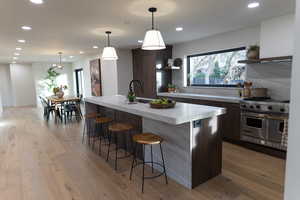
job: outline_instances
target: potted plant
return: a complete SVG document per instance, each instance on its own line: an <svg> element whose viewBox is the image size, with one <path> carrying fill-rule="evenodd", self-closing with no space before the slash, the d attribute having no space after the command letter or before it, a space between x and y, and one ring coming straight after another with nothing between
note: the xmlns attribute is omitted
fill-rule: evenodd
<svg viewBox="0 0 300 200"><path fill-rule="evenodd" d="M168 91L169 93L174 92L176 92L176 86L173 84L168 84Z"/></svg>
<svg viewBox="0 0 300 200"><path fill-rule="evenodd" d="M247 50L247 57L249 60L253 59L251 60L259 59L260 49L261 48L257 45L251 45L253 46L249 46Z"/></svg>

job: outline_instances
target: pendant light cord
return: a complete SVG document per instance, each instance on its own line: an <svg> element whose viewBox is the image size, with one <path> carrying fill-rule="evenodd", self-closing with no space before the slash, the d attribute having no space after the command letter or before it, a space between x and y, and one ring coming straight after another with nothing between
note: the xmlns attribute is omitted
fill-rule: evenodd
<svg viewBox="0 0 300 200"><path fill-rule="evenodd" d="M154 30L154 12L152 12L152 30Z"/></svg>
<svg viewBox="0 0 300 200"><path fill-rule="evenodd" d="M110 47L110 37L111 31L106 31L105 33L107 34L107 38L108 38L107 42L107 46Z"/></svg>

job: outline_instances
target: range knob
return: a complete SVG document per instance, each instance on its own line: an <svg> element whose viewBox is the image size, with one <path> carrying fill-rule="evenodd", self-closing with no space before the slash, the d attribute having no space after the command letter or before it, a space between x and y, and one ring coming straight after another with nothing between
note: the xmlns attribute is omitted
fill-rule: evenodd
<svg viewBox="0 0 300 200"><path fill-rule="evenodd" d="M274 108L272 106L268 106L268 110L272 110Z"/></svg>
<svg viewBox="0 0 300 200"><path fill-rule="evenodd" d="M280 112L285 112L285 110L286 109L282 108L281 107Z"/></svg>
<svg viewBox="0 0 300 200"><path fill-rule="evenodd" d="M246 105L244 104L241 105L242 108L246 108Z"/></svg>
<svg viewBox="0 0 300 200"><path fill-rule="evenodd" d="M256 108L259 109L262 107L260 105L256 105Z"/></svg>
<svg viewBox="0 0 300 200"><path fill-rule="evenodd" d="M252 109L254 109L254 106L252 105L249 107Z"/></svg>

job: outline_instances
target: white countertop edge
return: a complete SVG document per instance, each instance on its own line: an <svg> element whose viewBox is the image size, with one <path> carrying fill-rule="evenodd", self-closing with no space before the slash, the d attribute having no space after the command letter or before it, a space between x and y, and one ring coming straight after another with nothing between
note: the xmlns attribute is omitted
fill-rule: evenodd
<svg viewBox="0 0 300 200"><path fill-rule="evenodd" d="M91 103L102 106L114 109L133 114L141 116L147 118L171 124L177 125L185 123L208 118L221 115L226 113L226 109L224 108L220 108L216 110L218 111L214 111L193 115L195 116L190 116L188 120L186 118L177 116L176 118L172 117L163 116L158 114L152 113L147 113L146 111L142 111L134 108L128 108L123 106L119 106L115 104L101 101L98 101L94 99L88 97L83 100L86 102ZM144 105L146 105L142 103L138 104ZM212 106L208 106L206 107L210 107Z"/></svg>
<svg viewBox="0 0 300 200"><path fill-rule="evenodd" d="M235 97L222 96L208 95L199 94L189 93L170 93L164 92L166 93L157 93L157 96L161 96L179 98L185 98L194 99L207 100L223 102L234 103L239 103L242 99L243 98Z"/></svg>

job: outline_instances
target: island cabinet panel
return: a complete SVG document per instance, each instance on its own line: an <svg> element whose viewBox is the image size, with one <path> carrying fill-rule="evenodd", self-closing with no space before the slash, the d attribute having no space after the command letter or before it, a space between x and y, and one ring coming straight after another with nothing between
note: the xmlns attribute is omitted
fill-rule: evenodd
<svg viewBox="0 0 300 200"><path fill-rule="evenodd" d="M156 69L158 68L167 66L168 59L172 57L172 47L167 45L167 48L163 50L153 51L148 51L140 49L132 49L133 61L133 79L142 81L143 85L143 91L136 89L136 95L140 97L152 98L156 98L156 91L163 92L167 91L167 86L171 81L172 75L171 71L160 69ZM159 88L157 88L157 82L160 82ZM156 79L159 78L159 80Z"/></svg>
<svg viewBox="0 0 300 200"><path fill-rule="evenodd" d="M211 101L194 99L182 98L169 98L176 101L195 104L213 106L226 108L226 114L220 116L221 120L220 121L220 128L221 134L223 139L235 143L240 142L240 105L237 103L231 103L223 102Z"/></svg>

